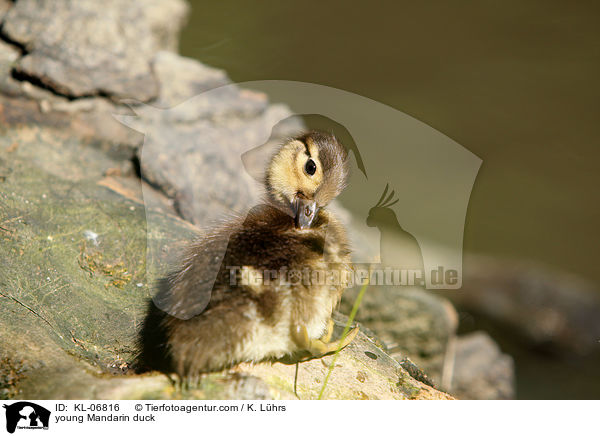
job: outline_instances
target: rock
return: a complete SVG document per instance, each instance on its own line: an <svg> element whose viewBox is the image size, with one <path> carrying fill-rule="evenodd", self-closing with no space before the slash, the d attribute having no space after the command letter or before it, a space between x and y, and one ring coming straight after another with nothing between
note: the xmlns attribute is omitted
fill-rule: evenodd
<svg viewBox="0 0 600 436"><path fill-rule="evenodd" d="M143 141L143 135L128 128L114 118L113 114L124 113L130 113L127 108L118 106L103 98L94 98L69 101L65 98L52 94L48 91L35 87L28 82L14 81L14 90L20 94L16 96L0 95L0 119L5 127L14 127L25 124L33 124L67 130L87 142L99 143L108 154L121 159L132 159L138 147ZM4 78L0 76L0 84Z"/></svg>
<svg viewBox="0 0 600 436"><path fill-rule="evenodd" d="M204 226L231 213L240 214L259 202L263 193L262 185L243 166L242 155L250 150L264 145L271 146L283 138L302 130L302 125L297 118L280 123L293 115L286 107L279 105L269 105L265 94L240 89L229 82L223 73L169 53L161 52L154 58L157 75L164 85L156 102L162 109L145 105L132 105L137 117L120 117L129 126L144 134L144 142L138 153L143 178L161 190L175 202L175 207L184 218L200 226ZM259 172L265 173L262 166Z"/></svg>
<svg viewBox="0 0 600 436"><path fill-rule="evenodd" d="M202 120L230 122L236 121L243 122L261 115L268 107L268 99L265 94L242 89L233 84L223 71L206 66L194 60L182 57L173 53L162 51L156 54L152 61L153 67L157 78L161 84L160 91L152 105L144 105L134 109L142 119L151 122L158 120L164 123L190 123ZM165 110L152 110L157 107ZM136 101L131 104L136 105Z"/></svg>
<svg viewBox="0 0 600 436"><path fill-rule="evenodd" d="M10 0L0 0L0 19L1 21L8 10L9 10L12 5L12 1Z"/></svg>
<svg viewBox="0 0 600 436"><path fill-rule="evenodd" d="M169 109L211 89L226 85L231 82L224 71L209 67L189 58L184 58L174 53L162 51L156 54L152 62L154 71L161 85L159 95L155 105L165 109ZM217 111L215 106L206 105L204 109L205 114ZM264 109L266 101L264 97L258 104L258 109ZM191 117L198 119L202 116L196 114ZM230 109L232 105L223 105ZM214 104L219 102L210 102Z"/></svg>
<svg viewBox="0 0 600 436"><path fill-rule="evenodd" d="M585 357L597 351L600 334L600 298L595 287L577 277L548 270L539 266L526 263L502 262L482 257L471 257L466 260L465 276L462 290L445 293L463 310L481 315L507 328L534 347L557 354Z"/></svg>
<svg viewBox="0 0 600 436"><path fill-rule="evenodd" d="M165 375L135 376L129 370L136 351L133 345L149 294L146 272L149 261L165 265L181 245L174 243L154 252L161 258L145 259L145 246L160 241L187 241L197 233L193 227L176 217L158 210L150 210L155 226L147 231L144 206L135 198L138 194L126 196L107 188L106 171L115 165L110 158L99 159L102 149L61 131L41 126L4 131L0 138L0 204L2 208L0 258L4 260L0 273L0 362L0 394L8 398L72 399L79 398L296 398L293 390L295 365L280 362L252 365L244 364L227 371L207 375L195 389L184 392L174 389ZM357 341L340 353L325 393L328 398L450 398L415 380L396 362L362 333ZM300 398L314 398L320 389L330 357L300 363L297 386ZM57 153L60 144L64 153Z"/></svg>
<svg viewBox="0 0 600 436"><path fill-rule="evenodd" d="M241 214L261 200L262 186L243 170L241 156L247 150L248 144L263 144L270 138L271 130L277 119L284 118L290 115L286 108L279 106L273 106L254 118L244 122L216 123L206 120L200 120L193 125L183 128L176 124L159 119L143 127L145 135L144 144L139 153L142 173L143 177L175 200L176 208L184 218L200 226L204 226L231 213ZM211 183L206 183L209 176Z"/></svg>
<svg viewBox="0 0 600 436"><path fill-rule="evenodd" d="M20 92L20 85L11 75L11 71L20 55L19 50L13 46L0 41L0 91L5 94L12 95L18 95Z"/></svg>
<svg viewBox="0 0 600 436"><path fill-rule="evenodd" d="M10 158L30 163L51 175L75 182L86 180L96 182L103 178L107 173L116 173L124 175L133 175L134 171L131 161L125 159L120 155L111 155L105 151L109 147L101 140L83 140L69 133L58 130L41 127L34 125L23 125L16 129L5 130L0 140L0 150L5 151Z"/></svg>
<svg viewBox="0 0 600 436"><path fill-rule="evenodd" d="M478 331L460 337L457 343L454 370L450 391L460 399L513 399L515 395L514 364L511 357L501 352L498 346L485 332Z"/></svg>
<svg viewBox="0 0 600 436"><path fill-rule="evenodd" d="M438 386L446 386L450 380L443 380L444 366L448 364L447 350L449 342L454 339L457 325L457 316L452 306L445 300L418 288L382 286L370 286L364 296L356 319L372 330L386 345L391 355L401 360L407 357L416 362L434 382ZM342 312L349 313L359 290L357 287L344 292L341 308Z"/></svg>
<svg viewBox="0 0 600 436"><path fill-rule="evenodd" d="M333 355L300 363L294 390L296 365L281 361L239 365L226 371L206 375L195 388L186 391L176 390L164 374L135 375L131 367L136 351L134 344L156 274L166 271L173 255L199 231L188 222L204 224L225 213L238 212L258 202L261 195L260 182L265 162L277 142L303 128L302 121L282 105L270 105L266 95L232 85L225 73L172 53L187 6L181 1L147 0L133 4L118 0L103 3L101 10L92 0L44 2L24 0L15 3L0 1L3 37L0 41L0 255L0 397L5 398L99 399L140 398L317 398ZM446 399L451 397L434 389L416 365L394 360L377 334L363 327L356 340L338 355L323 398ZM351 224L352 216L340 206L334 206L344 221ZM414 297L416 307L427 310L437 307ZM424 339L423 349L439 351L435 342ZM338 314L336 331L338 336L346 320ZM125 107L122 97L132 98ZM132 131L115 118L138 130Z"/></svg>
<svg viewBox="0 0 600 436"><path fill-rule="evenodd" d="M158 96L158 83L153 75L150 62L156 52L162 49L173 49L187 11L187 5L181 1L148 0L132 3L121 0L104 1L101 9L94 0L41 2L33 0L20 0L5 15L2 29L8 40L24 48L25 54L19 59L15 68L17 73L33 83L48 87L54 92L71 97L107 95L117 98L135 98L141 101L147 101Z"/></svg>
<svg viewBox="0 0 600 436"><path fill-rule="evenodd" d="M415 379L431 387L435 387L433 382L421 369L408 358L405 358L399 361L400 365Z"/></svg>
<svg viewBox="0 0 600 436"><path fill-rule="evenodd" d="M60 179L19 158L0 162L0 173L4 178L0 200L3 206L1 255L4 260L0 278L2 320L3 324L0 340L3 357L15 362L22 362L27 371L49 370L65 360L62 353L71 352L95 366L106 368L131 352L131 329L142 308L134 296L142 291L136 284L144 282L144 259L139 256L145 245L145 234L138 226L144 215L143 205L129 201L122 201L107 188L97 187L92 181ZM114 233L108 234L108 229L114 229ZM96 235L91 241L88 235Z"/></svg>
<svg viewBox="0 0 600 436"><path fill-rule="evenodd" d="M354 341L339 354L323 395L322 399L450 399L453 398L415 379L394 359L378 347L365 335L361 332ZM333 360L333 355L318 359L314 359L299 365L296 393L300 399L317 399L329 367ZM278 397L293 399L294 365L276 363L272 364L252 365L245 364L240 366L251 374L267 380L280 389ZM338 333L343 328L343 324L336 323Z"/></svg>
<svg viewBox="0 0 600 436"><path fill-rule="evenodd" d="M189 12L189 4L184 0L167 1L163 0L142 0L139 4L139 9L140 19L149 26L151 34L155 41L157 50L165 50L177 52L179 45L179 40L180 32L186 23ZM131 3L122 4L121 2L120 7L132 7Z"/></svg>

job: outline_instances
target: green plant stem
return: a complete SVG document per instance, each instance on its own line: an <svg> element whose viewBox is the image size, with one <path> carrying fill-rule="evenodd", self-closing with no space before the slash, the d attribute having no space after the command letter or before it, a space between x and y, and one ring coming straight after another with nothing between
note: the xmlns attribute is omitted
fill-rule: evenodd
<svg viewBox="0 0 600 436"><path fill-rule="evenodd" d="M328 371L317 399L319 400L322 399L323 394L326 388L328 381L333 369L339 353L341 350L343 341L347 335L350 329L350 327L355 317L369 283L368 284L368 280L362 287L354 303L348 320L341 336L338 347L333 356L333 358L328 368Z"/></svg>

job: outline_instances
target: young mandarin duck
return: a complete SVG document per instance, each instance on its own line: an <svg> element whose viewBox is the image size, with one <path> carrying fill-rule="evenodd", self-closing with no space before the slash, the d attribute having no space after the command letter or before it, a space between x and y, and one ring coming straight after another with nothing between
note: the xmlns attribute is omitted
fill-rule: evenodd
<svg viewBox="0 0 600 436"><path fill-rule="evenodd" d="M150 303L150 310L144 324L140 341L142 362L156 369L176 372L180 377L189 379L202 373L224 369L241 362L277 359L302 351L307 351L314 356L324 355L350 343L359 331L357 327L339 342L330 342L333 328L332 311L339 302L350 272L350 250L344 227L325 207L344 189L349 174L347 151L332 134L310 132L284 143L272 157L266 171L265 183L267 195L266 203L253 208L244 219L230 221L191 244L187 250L179 267L161 282L158 300L164 312ZM215 276L216 267L219 271L214 281L205 278Z"/></svg>

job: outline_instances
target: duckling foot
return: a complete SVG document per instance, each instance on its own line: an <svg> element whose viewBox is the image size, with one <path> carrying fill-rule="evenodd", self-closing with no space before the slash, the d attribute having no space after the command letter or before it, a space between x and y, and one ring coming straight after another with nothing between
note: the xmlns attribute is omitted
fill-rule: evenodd
<svg viewBox="0 0 600 436"><path fill-rule="evenodd" d="M331 339L334 329L334 323L333 319L330 318L328 322L327 329L323 336L319 339L325 343L329 343Z"/></svg>
<svg viewBox="0 0 600 436"><path fill-rule="evenodd" d="M329 342L330 339L333 332L333 321L330 319L327 330L323 337L319 339L310 339L305 325L296 325L292 331L293 338L296 343L301 349L306 350L316 357L322 356L335 351L339 348L343 348L349 344L355 337L359 330L358 326L347 334L347 336L336 342Z"/></svg>

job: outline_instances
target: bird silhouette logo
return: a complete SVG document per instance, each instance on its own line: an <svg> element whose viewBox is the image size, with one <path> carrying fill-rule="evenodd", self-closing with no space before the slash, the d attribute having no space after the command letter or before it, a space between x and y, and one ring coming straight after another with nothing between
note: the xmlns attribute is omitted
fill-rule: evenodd
<svg viewBox="0 0 600 436"><path fill-rule="evenodd" d="M153 202L156 197L150 190L158 186L170 197L177 212L200 229L210 228L218 220L230 214L244 216L250 208L260 202L265 161L274 145L306 128L301 121L303 115L327 118L346 129L353 142L348 148L352 168L348 187L338 198L341 204L347 205L363 201L365 204L351 209L354 216L351 245L370 248L354 252L353 262L360 264L377 262L397 268L422 271L423 285L428 289L459 289L462 285L462 249L465 219L472 188L482 162L476 155L433 128L391 107L359 95L331 87L294 81L267 80L229 84L209 89L174 106L171 100L161 97L154 107L131 101L127 102L135 115L115 114L115 118L127 126L144 134L144 142L138 153L141 175L149 183L142 185L148 233L163 236L148 238L146 276L150 282L165 274L165 254L172 247L178 247L166 232L153 230L164 227L164 221ZM212 261L213 267L198 286L210 292L198 292L199 300L193 304L194 311L201 312L208 301L227 246L224 242ZM280 105L266 105L267 96L275 96L292 108L294 112ZM167 309L158 292L152 296L157 306ZM363 199L380 198L374 207ZM172 151L174 142L178 143L177 152Z"/></svg>
<svg viewBox="0 0 600 436"><path fill-rule="evenodd" d="M389 184L386 184L385 188L377 204L370 209L366 221L367 226L372 227L376 227L380 233L380 254L381 262L384 266L402 270L423 270L423 259L420 246L416 238L411 234L402 228L392 207L399 202L398 198L394 199L395 193L393 189L388 195Z"/></svg>

